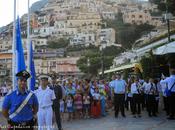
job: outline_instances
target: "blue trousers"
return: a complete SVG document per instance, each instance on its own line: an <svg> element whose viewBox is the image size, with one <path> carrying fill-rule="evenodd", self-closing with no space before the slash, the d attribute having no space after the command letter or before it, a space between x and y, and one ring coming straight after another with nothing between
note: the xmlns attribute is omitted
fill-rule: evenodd
<svg viewBox="0 0 175 130"><path fill-rule="evenodd" d="M105 99L101 99L101 114L102 116L106 116L105 107L106 102Z"/></svg>

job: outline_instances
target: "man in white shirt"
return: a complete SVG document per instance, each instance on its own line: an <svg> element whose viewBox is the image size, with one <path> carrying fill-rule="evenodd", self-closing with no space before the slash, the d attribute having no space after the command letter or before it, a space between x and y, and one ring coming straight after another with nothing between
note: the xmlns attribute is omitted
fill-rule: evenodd
<svg viewBox="0 0 175 130"><path fill-rule="evenodd" d="M38 78L40 78L40 85L38 89L38 90L35 91L35 93L38 99L39 105L39 109L37 114L38 120L38 128L39 130L43 130L43 129L47 128L47 130L51 130L52 126L52 122L53 112L52 108L53 100L56 98L55 95L54 91L49 88L48 85L48 78L50 78L46 75L42 75Z"/></svg>
<svg viewBox="0 0 175 130"><path fill-rule="evenodd" d="M168 98L165 92L165 91L167 87L167 83L162 83L164 84L160 84L163 98L163 103L164 107L163 110L165 110L167 115L169 115L169 109ZM164 79L166 78L161 78Z"/></svg>
<svg viewBox="0 0 175 130"><path fill-rule="evenodd" d="M139 118L140 117L141 117L140 113L141 115L141 84L140 84L138 79L136 78L135 77L134 83L131 84L131 92L133 95L133 114L135 118L137 116L135 114L137 113Z"/></svg>
<svg viewBox="0 0 175 130"><path fill-rule="evenodd" d="M168 98L169 101L168 102L169 106L170 110L169 108L170 112L169 110L170 114L169 112L169 117L166 119L175 120L175 102L174 104L175 98L175 66L170 66L170 75L171 73L170 77L168 77L165 79L160 81L160 84L167 84L168 88L169 91L170 89L171 94Z"/></svg>
<svg viewBox="0 0 175 130"><path fill-rule="evenodd" d="M156 87L154 83L154 79L150 78L149 81L149 83L145 85L145 91L147 95L147 105L148 109L147 107L148 111L148 115L149 117L154 116L156 117L157 116L156 113L156 100L155 99Z"/></svg>
<svg viewBox="0 0 175 130"><path fill-rule="evenodd" d="M125 117L125 113L124 108L125 100L126 88L127 84L126 84L125 80L123 80L122 81L121 76L119 73L116 75L116 79L113 83L113 84L112 88L114 89L114 100L115 114L115 118L116 118L118 117L119 109L121 110L121 114L124 118Z"/></svg>

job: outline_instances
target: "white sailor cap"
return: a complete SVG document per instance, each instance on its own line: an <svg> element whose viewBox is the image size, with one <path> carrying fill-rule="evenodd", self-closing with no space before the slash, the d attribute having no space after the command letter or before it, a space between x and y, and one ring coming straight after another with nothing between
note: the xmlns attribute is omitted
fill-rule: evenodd
<svg viewBox="0 0 175 130"><path fill-rule="evenodd" d="M41 80L45 80L43 79L48 80L50 77L46 74L41 74L40 76L39 74L39 79Z"/></svg>

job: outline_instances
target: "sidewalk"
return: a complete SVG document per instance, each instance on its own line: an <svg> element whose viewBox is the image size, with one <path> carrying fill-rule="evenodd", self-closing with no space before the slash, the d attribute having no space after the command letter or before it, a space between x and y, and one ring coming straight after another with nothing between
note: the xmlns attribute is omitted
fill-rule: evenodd
<svg viewBox="0 0 175 130"><path fill-rule="evenodd" d="M146 112L143 112L141 118L133 118L133 116L129 113L131 112L126 112L126 118L120 117L120 116L116 119L112 113L106 117L105 117L98 119L79 120L77 120L70 122L63 122L63 126L64 130L175 130L175 121L171 121L167 120L165 115L164 114L164 113L158 115L160 116L157 117L149 118Z"/></svg>
<svg viewBox="0 0 175 130"><path fill-rule="evenodd" d="M113 112L109 112L111 113L106 117L104 117L97 119L82 119L80 120L76 119L70 122L64 121L63 120L62 127L63 125L63 130L175 130L175 120L171 121L167 120L165 114L165 112L162 112L158 114L158 117L154 117L150 118L148 117L147 112L142 112L142 117L140 118L133 118L133 116L129 113L131 112L126 112L126 118L124 118L120 116L116 119L117 118L114 118ZM6 120L2 117L2 114L0 114L0 123L1 125L5 125L6 124ZM52 130L57 130L56 125L54 125L53 127L54 129Z"/></svg>

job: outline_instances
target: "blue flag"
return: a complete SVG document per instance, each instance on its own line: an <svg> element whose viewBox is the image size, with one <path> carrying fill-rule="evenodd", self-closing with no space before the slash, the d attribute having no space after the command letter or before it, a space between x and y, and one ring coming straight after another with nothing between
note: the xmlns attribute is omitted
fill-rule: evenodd
<svg viewBox="0 0 175 130"><path fill-rule="evenodd" d="M35 75L36 77L35 72L35 68L34 63L33 52L32 43L31 41L30 48L30 60L29 58L30 62L30 69L29 67L31 76L29 83L30 81L30 90L32 90L32 92L35 88Z"/></svg>
<svg viewBox="0 0 175 130"><path fill-rule="evenodd" d="M21 35L20 24L20 20L18 16L17 20L16 31L16 73L17 73L23 70L26 70L26 67L25 62L23 49L22 44Z"/></svg>

